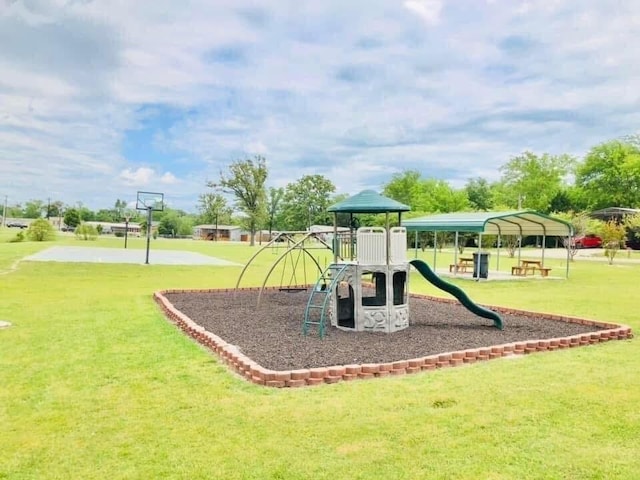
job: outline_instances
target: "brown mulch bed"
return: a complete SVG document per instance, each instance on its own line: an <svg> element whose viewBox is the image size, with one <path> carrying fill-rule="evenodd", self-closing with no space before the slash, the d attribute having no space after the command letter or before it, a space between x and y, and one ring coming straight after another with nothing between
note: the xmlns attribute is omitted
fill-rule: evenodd
<svg viewBox="0 0 640 480"><path fill-rule="evenodd" d="M476 316L457 303L449 303L414 297L410 297L410 328L390 334L363 332L345 332L329 326L323 339L314 334L303 336L301 328L309 292L282 292L271 290L263 293L259 309L257 305L258 291L165 293L165 297L180 311L210 332L239 347L240 351L262 366L274 370L288 370L338 365L391 362L470 348L488 347L517 341L540 340L568 336L600 330L593 326L546 319L532 315L503 314L504 330L495 329L492 321Z"/></svg>

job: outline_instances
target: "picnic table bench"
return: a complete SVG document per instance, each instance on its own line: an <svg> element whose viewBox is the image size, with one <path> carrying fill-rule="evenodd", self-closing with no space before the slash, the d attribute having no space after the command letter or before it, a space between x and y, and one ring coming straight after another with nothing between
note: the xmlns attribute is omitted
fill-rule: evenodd
<svg viewBox="0 0 640 480"><path fill-rule="evenodd" d="M449 266L449 272L458 273L467 273L467 268L471 268L471 272L473 269L473 263L474 261L472 257L459 257L457 263L451 264Z"/></svg>
<svg viewBox="0 0 640 480"><path fill-rule="evenodd" d="M511 275L517 276L525 276L530 272L533 276L537 270L542 277L547 277L552 268L543 267L542 261L534 260L521 260L519 265L512 267Z"/></svg>

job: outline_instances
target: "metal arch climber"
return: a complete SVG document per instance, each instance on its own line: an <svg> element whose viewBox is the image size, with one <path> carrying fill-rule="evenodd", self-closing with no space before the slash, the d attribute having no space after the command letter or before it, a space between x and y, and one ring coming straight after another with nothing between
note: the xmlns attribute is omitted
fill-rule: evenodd
<svg viewBox="0 0 640 480"><path fill-rule="evenodd" d="M298 255L297 260L291 259L294 270L290 280L295 279L295 267L300 258L306 258L305 255L311 259L318 271L318 275L322 274L323 270L317 260L309 250L317 249L333 251L332 247L320 236L324 234L333 234L333 232L327 231L310 232L306 231L288 231L286 232L281 232L254 254L245 265L238 278L235 288L238 291L242 279L249 266L261 253L270 248L277 247L283 240L287 240L287 247L279 247L287 249L273 263L266 275L260 289L258 296L257 304L259 307L262 294L271 275L279 264L297 251ZM306 245L310 239L316 240L320 244L311 248ZM303 234L301 239L295 240L293 236ZM286 288L281 283L281 287L284 291ZM306 271L306 262L304 267Z"/></svg>

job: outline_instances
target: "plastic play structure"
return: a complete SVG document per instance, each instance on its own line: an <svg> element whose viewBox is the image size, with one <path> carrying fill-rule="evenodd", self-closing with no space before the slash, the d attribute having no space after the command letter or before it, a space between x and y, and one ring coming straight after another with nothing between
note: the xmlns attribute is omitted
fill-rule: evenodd
<svg viewBox="0 0 640 480"><path fill-rule="evenodd" d="M301 259L311 258L318 276L309 296L305 310L302 334L307 335L313 331L323 338L327 324L342 330L360 332L365 331L391 333L408 328L410 317L408 295L410 266L414 267L423 278L457 298L463 306L476 315L492 320L496 328L503 329L503 321L497 313L477 305L459 287L440 279L426 263L420 260L407 261L407 236L405 227L389 227L389 213L398 213L398 225L401 221L401 212L410 210L407 206L368 189L333 206L327 210L334 213L334 232L281 232L254 255L245 265L236 284L237 289L246 270L257 256L268 249L283 249L267 273L258 297L258 303L270 277L278 265L283 265L280 291L298 291L307 289L310 284L306 282L307 268L303 268L305 279L299 284L295 272ZM385 213L386 227L363 227L341 234L337 231L338 215L349 214L349 224L353 225L353 213ZM334 260L323 269L317 259L310 253L312 249L331 250ZM285 274L288 263L292 268L291 277Z"/></svg>

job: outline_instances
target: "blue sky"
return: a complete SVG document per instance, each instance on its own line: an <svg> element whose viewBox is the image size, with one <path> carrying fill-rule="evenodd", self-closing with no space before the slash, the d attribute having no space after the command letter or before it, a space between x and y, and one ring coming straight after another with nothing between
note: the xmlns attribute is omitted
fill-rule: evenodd
<svg viewBox="0 0 640 480"><path fill-rule="evenodd" d="M195 212L198 195L234 160L262 155L268 160L270 186L283 186L308 174L325 174L341 193L353 194L365 188L379 189L394 174L411 168L461 188L471 176L498 180L500 166L522 151L583 156L593 145L640 130L640 41L640 1L396 0L324 0L320 2L240 0L0 0L0 194L13 203L50 198L97 208L110 208L118 198L134 202L137 190L161 191L169 205Z"/></svg>

